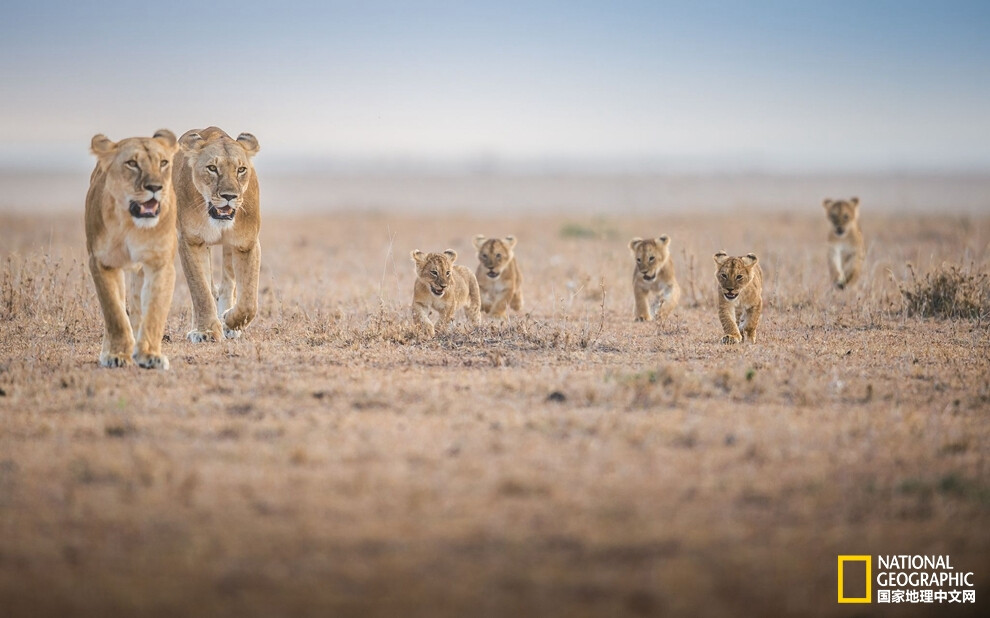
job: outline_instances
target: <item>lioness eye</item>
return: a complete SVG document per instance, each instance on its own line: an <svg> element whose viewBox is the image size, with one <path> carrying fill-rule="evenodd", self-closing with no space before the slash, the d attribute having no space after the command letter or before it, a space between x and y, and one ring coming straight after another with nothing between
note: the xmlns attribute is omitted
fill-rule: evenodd
<svg viewBox="0 0 990 618"><path fill-rule="evenodd" d="M246 172L248 168L244 167L239 167L237 171L238 174L242 174Z"/></svg>
<svg viewBox="0 0 990 618"><path fill-rule="evenodd" d="M125 165L133 169L137 169L138 165L136 161L134 160L130 160L125 163Z"/></svg>
<svg viewBox="0 0 990 618"><path fill-rule="evenodd" d="M215 173L218 171L216 166L214 165L208 165L207 168L210 172Z"/></svg>

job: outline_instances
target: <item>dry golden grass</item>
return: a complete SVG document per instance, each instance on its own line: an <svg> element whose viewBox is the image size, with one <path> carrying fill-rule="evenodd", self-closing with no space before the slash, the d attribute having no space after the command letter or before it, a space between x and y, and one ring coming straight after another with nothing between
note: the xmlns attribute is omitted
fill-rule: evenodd
<svg viewBox="0 0 990 618"><path fill-rule="evenodd" d="M102 324L85 263L81 224L77 217L0 216L0 615L260 615L834 615L836 554L950 554L956 567L975 571L979 591L990 586L990 339L985 292L976 316L934 320L901 297L945 263L967 265L960 276L980 278L989 270L990 218L864 217L869 249L865 277L850 291L828 288L824 220L815 208L809 216L768 215L762 228L728 216L583 219L366 216L269 217L263 230L261 314L242 339L212 345L187 343L191 303L180 275L164 347L173 364L168 373L97 368ZM454 248L474 268L470 237L515 233L527 300L526 313L471 330L460 317L451 332L426 343L414 338L408 309L414 276L408 250ZM765 270L764 317L758 345L724 346L715 310L712 252L757 253ZM665 323L633 323L628 238L668 233L685 297L681 308Z"/></svg>

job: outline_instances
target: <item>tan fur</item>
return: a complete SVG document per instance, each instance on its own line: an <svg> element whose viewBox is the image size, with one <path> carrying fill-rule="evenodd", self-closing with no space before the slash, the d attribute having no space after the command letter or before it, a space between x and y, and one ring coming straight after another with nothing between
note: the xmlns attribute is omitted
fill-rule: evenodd
<svg viewBox="0 0 990 618"><path fill-rule="evenodd" d="M417 277L414 287L412 311L414 321L431 339L435 334L437 329L444 329L453 317L456 310L463 307L465 315L474 326L478 323L480 316L480 292L476 277L467 267L453 264L458 254L453 250L449 249L441 253L427 253L417 250L411 251L411 257L415 263ZM435 327L428 317L432 309L440 314Z"/></svg>
<svg viewBox="0 0 990 618"><path fill-rule="evenodd" d="M175 135L167 130L160 130L151 138L128 138L115 143L102 135L95 135L90 148L98 159L86 198L85 219L86 241L90 269L103 315L105 328L99 363L106 368L126 366L131 359L144 368L168 369L169 361L160 348L174 287L174 258L176 250L176 205L170 176L172 160L177 148ZM129 294L125 294L125 269L133 271ZM132 217L132 211L150 216L142 218Z"/></svg>
<svg viewBox="0 0 990 618"><path fill-rule="evenodd" d="M259 233L261 222L259 185L251 159L260 150L256 137L244 132L235 140L215 126L202 130L189 130L179 140L181 150L176 159L173 176L177 196L179 253L193 303L193 329L186 336L192 342L215 341L223 337L236 338L257 314L260 265ZM222 244L223 274L219 288L214 288L209 246ZM220 216L227 208L234 207L233 221L218 221L209 214L212 206Z"/></svg>
<svg viewBox="0 0 990 618"><path fill-rule="evenodd" d="M865 243L859 227L859 199L854 197L847 200L838 200L824 199L823 206L831 226L828 241L828 261L833 283L840 290L855 282L860 273L865 255Z"/></svg>
<svg viewBox="0 0 990 618"><path fill-rule="evenodd" d="M517 241L515 237L509 236L502 238L487 238L483 235L477 235L472 242L478 251L479 264L477 268L476 275L481 295L481 310L495 317L504 317L508 307L521 312L523 305L522 278L514 252Z"/></svg>
<svg viewBox="0 0 990 618"><path fill-rule="evenodd" d="M657 317L663 318L669 315L679 303L681 289L677 281L669 250L670 238L666 234L654 239L633 238L628 245L636 260L633 275L633 290L635 302L635 320L640 321L650 321L654 317L649 302L650 294L657 293Z"/></svg>
<svg viewBox="0 0 990 618"><path fill-rule="evenodd" d="M743 341L756 342L756 332L762 313L762 271L756 255L751 253L740 257L730 257L723 251L713 255L717 266L716 279L718 283L718 303L719 317L724 333L722 343L733 344ZM727 293L734 298L727 298Z"/></svg>

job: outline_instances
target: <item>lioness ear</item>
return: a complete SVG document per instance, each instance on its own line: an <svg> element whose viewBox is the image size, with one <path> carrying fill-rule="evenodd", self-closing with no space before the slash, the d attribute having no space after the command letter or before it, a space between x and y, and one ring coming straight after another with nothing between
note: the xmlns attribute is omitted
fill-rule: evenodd
<svg viewBox="0 0 990 618"><path fill-rule="evenodd" d="M249 133L240 133L236 140L246 151L249 157L252 157L258 153L260 149L260 146L255 136Z"/></svg>
<svg viewBox="0 0 990 618"><path fill-rule="evenodd" d="M714 260L717 265L720 266L728 259L728 255L725 251L721 251L714 254Z"/></svg>
<svg viewBox="0 0 990 618"><path fill-rule="evenodd" d="M517 240L514 236L510 235L504 237L503 241L508 247L510 250L516 246Z"/></svg>
<svg viewBox="0 0 990 618"><path fill-rule="evenodd" d="M487 239L483 234L477 234L472 241L475 248L480 250L482 246Z"/></svg>
<svg viewBox="0 0 990 618"><path fill-rule="evenodd" d="M668 245L670 240L669 236L665 234L663 235L662 235L656 239L657 244L664 246Z"/></svg>
<svg viewBox="0 0 990 618"><path fill-rule="evenodd" d="M636 238L631 239L628 245L629 249L633 252L635 252L638 246L643 240L643 239L639 237L634 237Z"/></svg>
<svg viewBox="0 0 990 618"><path fill-rule="evenodd" d="M824 209L828 210L833 204L833 200L827 198L825 199L824 199L822 204L824 208Z"/></svg>
<svg viewBox="0 0 990 618"><path fill-rule="evenodd" d="M443 252L443 253L448 256L451 262L452 262L456 261L457 257L457 252L452 249L448 249Z"/></svg>
<svg viewBox="0 0 990 618"><path fill-rule="evenodd" d="M91 141L91 152L98 157L102 157L111 154L116 150L117 144L102 134L96 134Z"/></svg>
<svg viewBox="0 0 990 618"><path fill-rule="evenodd" d="M849 201L849 202L854 208L858 208L859 202L859 198L857 197L851 197Z"/></svg>
<svg viewBox="0 0 990 618"><path fill-rule="evenodd" d="M753 253L749 253L744 256L741 259L746 267L751 267L757 264L758 260L757 256Z"/></svg>
<svg viewBox="0 0 990 618"><path fill-rule="evenodd" d="M160 129L154 133L153 138L161 143L169 149L169 150L174 151L177 144L177 139L173 132L167 129Z"/></svg>
<svg viewBox="0 0 990 618"><path fill-rule="evenodd" d="M196 130L190 130L181 136L178 141L179 145L185 150L192 151L199 151L205 144L205 140Z"/></svg>
<svg viewBox="0 0 990 618"><path fill-rule="evenodd" d="M417 249L412 251L410 255L412 259L417 265L422 263L425 258L425 254L421 251Z"/></svg>

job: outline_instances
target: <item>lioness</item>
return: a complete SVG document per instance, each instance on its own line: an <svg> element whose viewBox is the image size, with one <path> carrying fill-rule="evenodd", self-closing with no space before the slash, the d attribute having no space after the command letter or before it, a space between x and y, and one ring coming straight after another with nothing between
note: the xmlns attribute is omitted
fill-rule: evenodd
<svg viewBox="0 0 990 618"><path fill-rule="evenodd" d="M441 253L427 253L417 250L411 251L411 257L415 263L417 277L414 287L412 310L414 322L423 329L430 338L434 336L437 328L443 329L449 323L457 309L463 307L465 314L472 324L477 324L480 317L480 292L476 277L467 267L453 264L458 255L452 248ZM430 310L436 310L440 315L435 327L429 318Z"/></svg>
<svg viewBox="0 0 990 618"><path fill-rule="evenodd" d="M636 259L636 263L633 274L633 288L635 303L635 320L640 321L649 321L653 319L653 313L649 304L650 293L658 293L658 303L657 312L659 317L665 317L671 313L678 303L681 295L681 290L676 278L669 250L670 237L665 234L655 239L633 238L628 245Z"/></svg>
<svg viewBox="0 0 990 618"><path fill-rule="evenodd" d="M176 150L176 136L168 130L159 130L150 138L128 138L115 143L100 133L92 138L91 151L97 158L86 200L85 217L86 242L90 269L103 314L105 329L99 364L105 367L125 367L131 358L142 368L169 369L169 360L161 351L161 343L174 288L176 240L175 228L176 208L169 168ZM131 280L129 304L126 299L124 269L136 271Z"/></svg>
<svg viewBox="0 0 990 618"><path fill-rule="evenodd" d="M260 261L259 235L261 220L258 182L251 160L260 149L257 139L249 133L241 133L235 141L215 126L202 130L189 130L179 140L181 150L174 165L173 180L177 194L179 254L192 299L194 328L186 336L192 342L217 341L223 336L236 339L257 314ZM219 289L214 289L209 246L222 244L223 274Z"/></svg>
<svg viewBox="0 0 990 618"><path fill-rule="evenodd" d="M714 254L714 260L718 267L715 275L719 285L718 311L724 334L721 343L734 344L743 341L756 342L756 332L762 312L762 271L756 255L751 253L741 257L730 257L723 251Z"/></svg>
<svg viewBox="0 0 990 618"><path fill-rule="evenodd" d="M476 274L481 296L481 310L495 317L504 317L508 307L521 312L523 305L523 298L521 289L522 277L513 250L517 242L515 236L507 236L503 238L487 238L480 234L474 237L473 243L478 252L479 263Z"/></svg>
<svg viewBox="0 0 990 618"><path fill-rule="evenodd" d="M832 226L828 237L829 266L834 285L841 290L855 281L861 269L865 254L865 244L859 227L858 216L859 198L853 197L848 200L838 200L824 199L823 204L828 219Z"/></svg>

